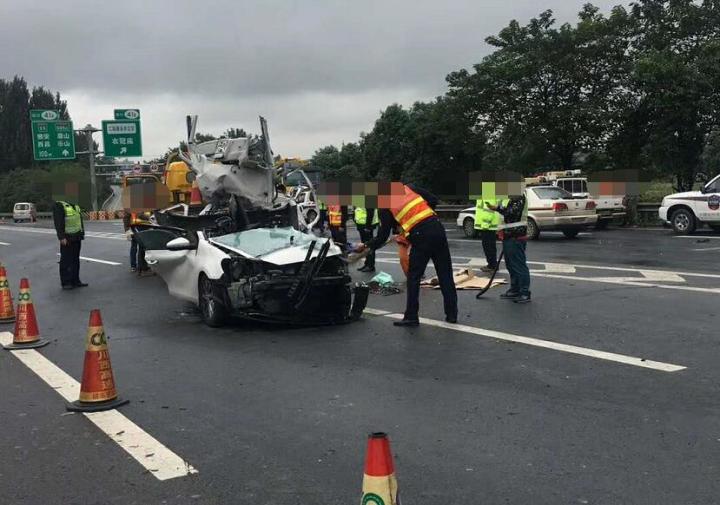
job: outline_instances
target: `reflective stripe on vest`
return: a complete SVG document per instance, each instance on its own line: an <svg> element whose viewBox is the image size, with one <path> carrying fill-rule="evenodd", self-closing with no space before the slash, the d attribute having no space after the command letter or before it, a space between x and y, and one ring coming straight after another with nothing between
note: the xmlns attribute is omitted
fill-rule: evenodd
<svg viewBox="0 0 720 505"><path fill-rule="evenodd" d="M342 213L339 206L328 206L328 219L329 225L334 227L338 227L342 226Z"/></svg>
<svg viewBox="0 0 720 505"><path fill-rule="evenodd" d="M390 209L395 219L403 230L404 235L408 235L414 226L423 221L435 215L435 213L429 205L423 198L406 186L404 186L404 195L399 201L397 206L393 201L393 207Z"/></svg>
<svg viewBox="0 0 720 505"><path fill-rule="evenodd" d="M63 206L65 215L65 234L76 234L82 231L82 226L81 211L79 206L70 204L66 202L58 202Z"/></svg>

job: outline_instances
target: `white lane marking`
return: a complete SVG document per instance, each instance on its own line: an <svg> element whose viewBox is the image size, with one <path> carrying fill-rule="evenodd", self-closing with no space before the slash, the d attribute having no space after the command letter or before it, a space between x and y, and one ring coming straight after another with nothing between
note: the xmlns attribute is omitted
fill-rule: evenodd
<svg viewBox="0 0 720 505"><path fill-rule="evenodd" d="M720 236L706 236L686 235L674 235L674 238L695 239L720 239Z"/></svg>
<svg viewBox="0 0 720 505"><path fill-rule="evenodd" d="M666 285L654 283L649 279L638 277L586 277L571 275L565 275L548 273L544 270L539 270L531 269L530 271L533 277L539 277L563 279L573 281L596 282L631 286L636 287L654 287L664 289L671 289L696 292L716 294L720 294L720 288L707 288L687 286ZM391 259L377 258L376 262L382 263L395 264L399 263L399 259ZM467 268L468 264L460 264L454 263L452 268ZM507 270L501 268L498 273L508 274ZM433 264L428 264L427 268L434 269Z"/></svg>
<svg viewBox="0 0 720 505"><path fill-rule="evenodd" d="M599 265L579 264L570 264L536 261L528 261L528 265L542 265L548 268L548 266L560 268L566 267L581 268L597 270L604 270L641 273L648 272L652 274L673 274L681 276L685 276L711 278L720 278L720 274L714 274L698 272L673 271L626 267L619 267ZM451 255L453 260L467 260L477 265L485 265L484 258ZM378 254L392 255L397 257L397 253L388 251L377 251Z"/></svg>
<svg viewBox="0 0 720 505"><path fill-rule="evenodd" d="M0 242L0 245L8 246L12 244L5 242Z"/></svg>
<svg viewBox="0 0 720 505"><path fill-rule="evenodd" d="M720 250L720 247L711 247L713 248L707 248L693 249L691 250L695 252L704 251L713 251Z"/></svg>
<svg viewBox="0 0 720 505"><path fill-rule="evenodd" d="M177 455L118 411L109 409L109 411L83 414L87 418L114 441L159 480L167 480L199 472ZM15 350L10 352L70 403L79 397L80 384L56 365L34 349ZM0 344L6 345L12 342L12 332L0 332Z"/></svg>
<svg viewBox="0 0 720 505"><path fill-rule="evenodd" d="M670 272L664 272L649 270L640 270L640 273L643 275L644 279L638 279L642 281L646 279L651 281L664 282L687 282L684 278L674 273Z"/></svg>
<svg viewBox="0 0 720 505"><path fill-rule="evenodd" d="M34 233L47 234L55 235L56 233L54 229L40 228L33 228L14 226L0 226L0 230ZM113 239L111 240L127 240L124 234L105 232L99 232L85 231L85 238Z"/></svg>
<svg viewBox="0 0 720 505"><path fill-rule="evenodd" d="M553 273L569 273L573 274L576 273L576 268L572 265L563 264L557 263L546 263L544 272Z"/></svg>
<svg viewBox="0 0 720 505"><path fill-rule="evenodd" d="M85 261L98 263L116 266L122 265L122 263L92 258L80 256L80 259ZM56 256L60 256L59 252Z"/></svg>
<svg viewBox="0 0 720 505"><path fill-rule="evenodd" d="M545 274L538 272L532 271L532 275L536 277L541 277L554 278L579 281L607 283L640 287L653 287L663 289L670 289L697 292L716 294L720 294L720 288L706 288L687 286L668 285L652 283L635 277L587 277L569 276L550 274Z"/></svg>
<svg viewBox="0 0 720 505"><path fill-rule="evenodd" d="M376 309L370 308L365 308L363 313L368 313L368 314L380 316L390 314L391 312L389 311Z"/></svg>
<svg viewBox="0 0 720 505"><path fill-rule="evenodd" d="M459 324L453 324L437 320L425 318L420 318L420 322L425 325L443 328L502 340L574 354L645 368L666 372L676 372L687 368L683 366L650 360L614 353L534 338L517 335ZM384 316L394 319L403 319L403 314L394 313Z"/></svg>

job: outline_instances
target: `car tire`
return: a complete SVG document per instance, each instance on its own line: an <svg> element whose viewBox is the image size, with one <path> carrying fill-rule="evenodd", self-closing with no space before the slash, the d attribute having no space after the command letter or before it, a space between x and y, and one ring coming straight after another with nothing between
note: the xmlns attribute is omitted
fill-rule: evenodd
<svg viewBox="0 0 720 505"><path fill-rule="evenodd" d="M204 323L211 327L220 327L225 324L227 317L227 309L221 300L220 292L223 287L216 284L203 273L200 275L198 283L198 305L201 317Z"/></svg>
<svg viewBox="0 0 720 505"><path fill-rule="evenodd" d="M474 227L474 219L470 217L466 217L463 222L463 230L465 237L470 238L477 238L479 234L478 231Z"/></svg>
<svg viewBox="0 0 720 505"><path fill-rule="evenodd" d="M595 229L599 230L603 230L607 229L609 224L610 224L610 220L608 219L602 219L604 220L599 220L596 222Z"/></svg>
<svg viewBox="0 0 720 505"><path fill-rule="evenodd" d="M539 239L540 234L540 230L536 223L533 219L529 218L527 222L527 236L529 240L535 240Z"/></svg>
<svg viewBox="0 0 720 505"><path fill-rule="evenodd" d="M579 229L566 229L562 230L562 232L567 239L573 239L577 237L580 231Z"/></svg>
<svg viewBox="0 0 720 505"><path fill-rule="evenodd" d="M686 208L681 208L673 212L670 220L674 233L682 235L688 235L693 233L697 226L695 216L692 211Z"/></svg>

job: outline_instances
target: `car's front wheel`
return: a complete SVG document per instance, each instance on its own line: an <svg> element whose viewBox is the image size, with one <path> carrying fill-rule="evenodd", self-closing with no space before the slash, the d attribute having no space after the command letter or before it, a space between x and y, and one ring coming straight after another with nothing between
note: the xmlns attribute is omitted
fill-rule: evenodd
<svg viewBox="0 0 720 505"><path fill-rule="evenodd" d="M692 234L695 230L697 224L693 212L686 208L682 208L677 210L672 214L671 223L674 232L678 234Z"/></svg>
<svg viewBox="0 0 720 505"><path fill-rule="evenodd" d="M468 238L476 238L478 235L478 231L474 227L474 219L470 217L466 217L463 222L463 227L464 235Z"/></svg>
<svg viewBox="0 0 720 505"><path fill-rule="evenodd" d="M531 240L535 240L539 238L540 234L540 230L537 224L533 219L529 218L527 222L527 237Z"/></svg>
<svg viewBox="0 0 720 505"><path fill-rule="evenodd" d="M201 274L198 283L198 293L199 297L198 304L203 322L211 327L218 327L223 326L227 318L228 311L224 304L222 294L223 287L217 285L204 274Z"/></svg>

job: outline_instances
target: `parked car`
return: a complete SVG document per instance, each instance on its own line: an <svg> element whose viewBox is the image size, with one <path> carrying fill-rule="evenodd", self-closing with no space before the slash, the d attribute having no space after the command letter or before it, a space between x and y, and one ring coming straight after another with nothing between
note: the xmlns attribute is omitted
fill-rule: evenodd
<svg viewBox="0 0 720 505"><path fill-rule="evenodd" d="M297 324L337 324L359 319L365 307L369 290L365 284L353 284L339 247L330 240L299 231L290 227L260 228L228 233L211 229L194 230L165 226L132 227L136 237L146 250L146 262L166 282L170 295L197 305L204 322L210 326L221 326L231 314L250 319Z"/></svg>
<svg viewBox="0 0 720 505"><path fill-rule="evenodd" d="M36 204L25 202L14 203L13 212L13 219L15 223L26 220L32 222L36 222L37 218L37 213L35 205Z"/></svg>
<svg viewBox="0 0 720 505"><path fill-rule="evenodd" d="M607 227L610 222L617 221L623 221L627 214L627 207L625 203L625 195L602 195L595 196L596 210L598 217L596 228L603 229ZM588 191L587 177L562 177L554 180L552 184L565 190L572 194L573 198L590 198L591 194Z"/></svg>
<svg viewBox="0 0 720 505"><path fill-rule="evenodd" d="M525 193L528 203L528 238L537 239L542 231L560 230L567 238L575 238L579 232L588 227L595 225L598 219L595 200L589 198L577 199L564 189L551 185L527 187ZM475 207L471 207L462 211L457 218L456 225L464 230L465 235L469 238L477 237L477 232L474 228Z"/></svg>
<svg viewBox="0 0 720 505"><path fill-rule="evenodd" d="M672 194L663 198L659 211L659 218L664 222L669 223L677 234L692 234L698 226L706 224L716 231L720 231L720 174L703 186L700 191L694 191Z"/></svg>

